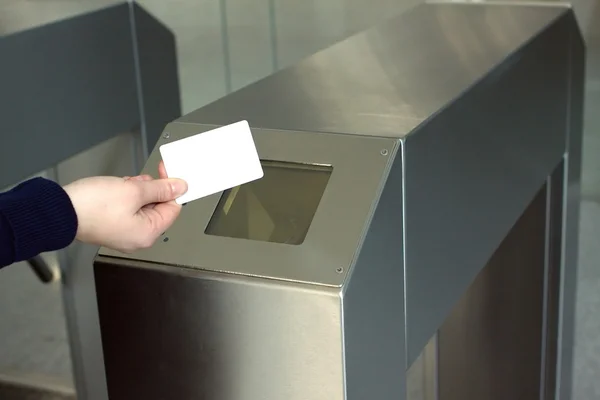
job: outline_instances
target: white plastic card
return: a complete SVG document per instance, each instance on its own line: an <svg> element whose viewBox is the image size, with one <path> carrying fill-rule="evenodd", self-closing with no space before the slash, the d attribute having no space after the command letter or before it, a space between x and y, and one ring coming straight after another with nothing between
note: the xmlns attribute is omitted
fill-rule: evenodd
<svg viewBox="0 0 600 400"><path fill-rule="evenodd" d="M188 185L188 191L175 201L179 204L183 204L262 178L264 174L248 122L242 121L204 132L160 146L159 149L167 174L171 178L179 178L185 180Z"/></svg>

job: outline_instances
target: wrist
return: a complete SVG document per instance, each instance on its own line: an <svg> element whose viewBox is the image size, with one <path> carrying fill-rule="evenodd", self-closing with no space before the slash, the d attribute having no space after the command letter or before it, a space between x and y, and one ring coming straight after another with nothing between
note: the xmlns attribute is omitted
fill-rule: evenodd
<svg viewBox="0 0 600 400"><path fill-rule="evenodd" d="M63 189L69 199L71 205L77 220L77 225L75 233L75 239L79 241L84 242L83 238L85 235L85 222L83 217L82 219L82 213L81 208L78 204L77 199L77 182L73 182L73 183L63 186Z"/></svg>

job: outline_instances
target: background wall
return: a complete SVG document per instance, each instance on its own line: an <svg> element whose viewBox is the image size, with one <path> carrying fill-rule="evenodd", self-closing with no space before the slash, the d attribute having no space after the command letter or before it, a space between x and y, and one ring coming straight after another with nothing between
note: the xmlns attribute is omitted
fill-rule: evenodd
<svg viewBox="0 0 600 400"><path fill-rule="evenodd" d="M417 0L141 0L140 4L174 31L177 40L183 113L187 113L294 62L389 16L400 12L416 4ZM600 232L600 124L597 111L600 107L600 2L593 0L574 0L574 6L588 45L588 77L586 95L581 255L576 356L575 399L600 398L600 292L600 253L598 243ZM73 387L67 335L58 284L43 286L24 265L16 265L0 271L0 339L0 379L22 378L38 382L42 379L68 389ZM104 399L106 395L102 378L102 357L100 348L95 308L91 263L95 249L75 244L69 250L69 277L77 282L75 311L79 314L83 354L87 361L83 376L90 389L88 399ZM114 4L115 0L0 0L0 34L6 34ZM58 181L64 184L81 177L100 174L125 175L134 173L131 160L133 135L124 134L58 166ZM55 257L49 254L48 259L55 263Z"/></svg>

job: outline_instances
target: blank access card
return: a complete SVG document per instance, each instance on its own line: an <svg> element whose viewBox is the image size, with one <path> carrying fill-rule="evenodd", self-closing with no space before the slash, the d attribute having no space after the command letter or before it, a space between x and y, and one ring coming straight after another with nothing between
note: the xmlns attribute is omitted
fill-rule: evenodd
<svg viewBox="0 0 600 400"><path fill-rule="evenodd" d="M168 177L186 180L189 190L175 201L179 204L183 204L262 178L264 174L248 122L241 121L230 125L221 127L160 146L159 149Z"/></svg>

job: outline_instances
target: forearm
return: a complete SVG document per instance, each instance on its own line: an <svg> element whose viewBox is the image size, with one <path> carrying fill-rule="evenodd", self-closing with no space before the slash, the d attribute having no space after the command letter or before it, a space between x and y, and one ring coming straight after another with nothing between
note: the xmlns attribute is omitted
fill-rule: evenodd
<svg viewBox="0 0 600 400"><path fill-rule="evenodd" d="M28 259L43 252L58 250L68 246L75 238L77 231L77 217L70 199L64 190L55 182L41 178L35 178L19 185L10 191L0 194L0 267Z"/></svg>

